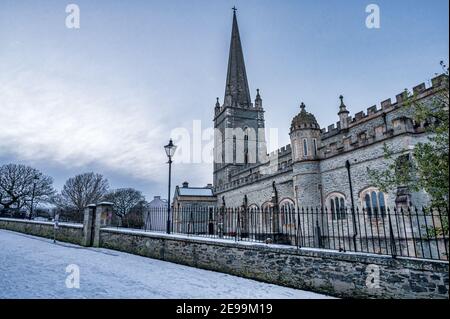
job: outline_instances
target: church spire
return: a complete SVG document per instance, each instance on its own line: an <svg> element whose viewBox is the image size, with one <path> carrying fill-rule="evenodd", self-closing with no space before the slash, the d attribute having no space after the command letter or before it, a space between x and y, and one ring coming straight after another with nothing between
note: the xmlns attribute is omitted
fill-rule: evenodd
<svg viewBox="0 0 450 319"><path fill-rule="evenodd" d="M227 101L227 96L231 97L231 106L247 107L251 107L251 101L245 66L243 52L239 32L236 14L236 9L234 6L233 11L233 21L232 32L229 56L227 76L225 96L225 101Z"/></svg>

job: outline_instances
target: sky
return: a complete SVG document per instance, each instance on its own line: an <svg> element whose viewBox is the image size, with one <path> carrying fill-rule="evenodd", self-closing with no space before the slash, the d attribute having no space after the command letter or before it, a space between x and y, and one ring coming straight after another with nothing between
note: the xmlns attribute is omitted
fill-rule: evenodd
<svg viewBox="0 0 450 319"><path fill-rule="evenodd" d="M122 1L0 0L0 164L19 163L32 166L53 177L55 189L60 190L68 178L77 174L92 171L106 175L112 188L132 187L141 190L149 201L155 194L167 198L168 165L163 147L174 134L182 129L193 134L193 127L200 124L205 139L201 142L207 151L207 128L211 129L216 96L223 102L232 22L232 7L236 6L250 89L253 99L257 88L261 91L265 112L266 128L278 129L278 141L268 146L270 151L289 143L289 129L292 118L299 112L299 105L303 100L308 111L313 113L323 128L338 121L339 94L343 95L351 116L422 82L429 83L430 79L442 71L439 62L449 60L449 21L447 0L420 1L416 0L377 1L351 0L283 0L216 0ZM212 182L212 160L195 161L196 149L192 145L190 162L175 153L172 175L172 185L180 185L185 180L194 186L203 186ZM78 5L80 12L80 28L66 28L66 7L70 2ZM373 3L380 7L380 28L366 28L366 7Z"/></svg>

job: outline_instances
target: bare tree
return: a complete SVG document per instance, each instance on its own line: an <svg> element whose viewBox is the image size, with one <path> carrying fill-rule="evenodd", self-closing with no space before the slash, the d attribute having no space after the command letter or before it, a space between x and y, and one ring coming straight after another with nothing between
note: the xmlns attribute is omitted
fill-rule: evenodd
<svg viewBox="0 0 450 319"><path fill-rule="evenodd" d="M30 207L32 202L35 205L41 202L49 201L51 197L55 192L52 185L54 180L50 177L45 175L35 168L19 164L7 164L0 167L0 208L6 210L13 208L20 209L26 207Z"/></svg>
<svg viewBox="0 0 450 319"><path fill-rule="evenodd" d="M144 197L141 192L132 188L121 188L112 191L105 196L105 200L110 201L113 205L113 209L116 215L120 218L121 222L126 215L131 212L131 210L144 201Z"/></svg>
<svg viewBox="0 0 450 319"><path fill-rule="evenodd" d="M107 192L109 187L108 180L101 175L91 172L78 175L67 180L60 195L53 198L54 204L61 208L68 208L75 209L77 212L82 213L85 207L89 204L96 203L102 200L104 196Z"/></svg>

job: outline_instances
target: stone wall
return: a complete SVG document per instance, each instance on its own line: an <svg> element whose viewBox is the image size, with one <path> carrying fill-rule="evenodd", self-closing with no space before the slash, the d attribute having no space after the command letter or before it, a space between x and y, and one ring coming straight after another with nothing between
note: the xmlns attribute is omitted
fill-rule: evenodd
<svg viewBox="0 0 450 319"><path fill-rule="evenodd" d="M54 235L54 223L42 221L26 220L7 218L0 218L0 229L4 229L37 236L49 238L53 239ZM73 243L78 245L82 244L83 232L83 224L59 223L59 226L56 232L56 240L60 241Z"/></svg>
<svg viewBox="0 0 450 319"><path fill-rule="evenodd" d="M286 171L286 172L272 176L269 178L262 178L250 184L246 184L241 187L237 187L226 192L218 194L217 200L219 207L222 203L222 195L225 199L226 206L231 207L238 207L242 205L244 200L244 196L247 195L247 201L248 205L257 205L260 209L264 203L271 201L273 189L272 184L275 181L278 193L279 200L281 201L288 198L294 200L294 191L292 179L292 171Z"/></svg>
<svg viewBox="0 0 450 319"><path fill-rule="evenodd" d="M158 259L200 268L222 272L275 284L318 292L346 298L448 298L449 276L448 262L398 258L366 254L346 253L309 249L298 249L294 247L241 242L237 243L203 238L186 237L178 235L154 234L137 231L102 228L100 234L100 246ZM375 279L371 281L379 273L379 282Z"/></svg>
<svg viewBox="0 0 450 319"><path fill-rule="evenodd" d="M374 186L371 182L368 175L367 169L382 171L386 169L390 163L384 157L384 142L379 142L350 152L346 152L320 162L321 178L321 182L323 189L323 197L325 201L330 193L339 192L345 196L346 206L350 207L351 203L347 171L345 167L345 163L348 159L351 165L351 173L353 190L353 194L355 205L359 207L364 207L364 203L361 200L361 192L370 187ZM403 153L407 149L411 150L418 142L427 142L427 137L423 135L405 134L386 141L386 146L397 156ZM428 199L422 191L420 192L413 192L411 198L412 205L420 207L424 206L428 203ZM392 207L396 206L396 195L395 191L385 192L386 206Z"/></svg>

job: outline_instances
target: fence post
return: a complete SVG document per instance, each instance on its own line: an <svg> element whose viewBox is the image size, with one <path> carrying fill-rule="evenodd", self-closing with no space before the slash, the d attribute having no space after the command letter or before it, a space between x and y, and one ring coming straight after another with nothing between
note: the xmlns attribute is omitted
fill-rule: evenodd
<svg viewBox="0 0 450 319"><path fill-rule="evenodd" d="M223 206L219 208L218 215L218 232L219 238L223 238L224 230L224 221L225 207Z"/></svg>
<svg viewBox="0 0 450 319"><path fill-rule="evenodd" d="M241 228L240 214L240 210L239 208L235 209L237 210L237 218L236 223L237 223L236 227L235 240L238 241L239 239Z"/></svg>
<svg viewBox="0 0 450 319"><path fill-rule="evenodd" d="M394 259L397 256L394 235L392 224L391 217L390 209L389 208L387 209L388 215L389 226L390 234L391 254ZM398 225L397 226L398 228Z"/></svg>

